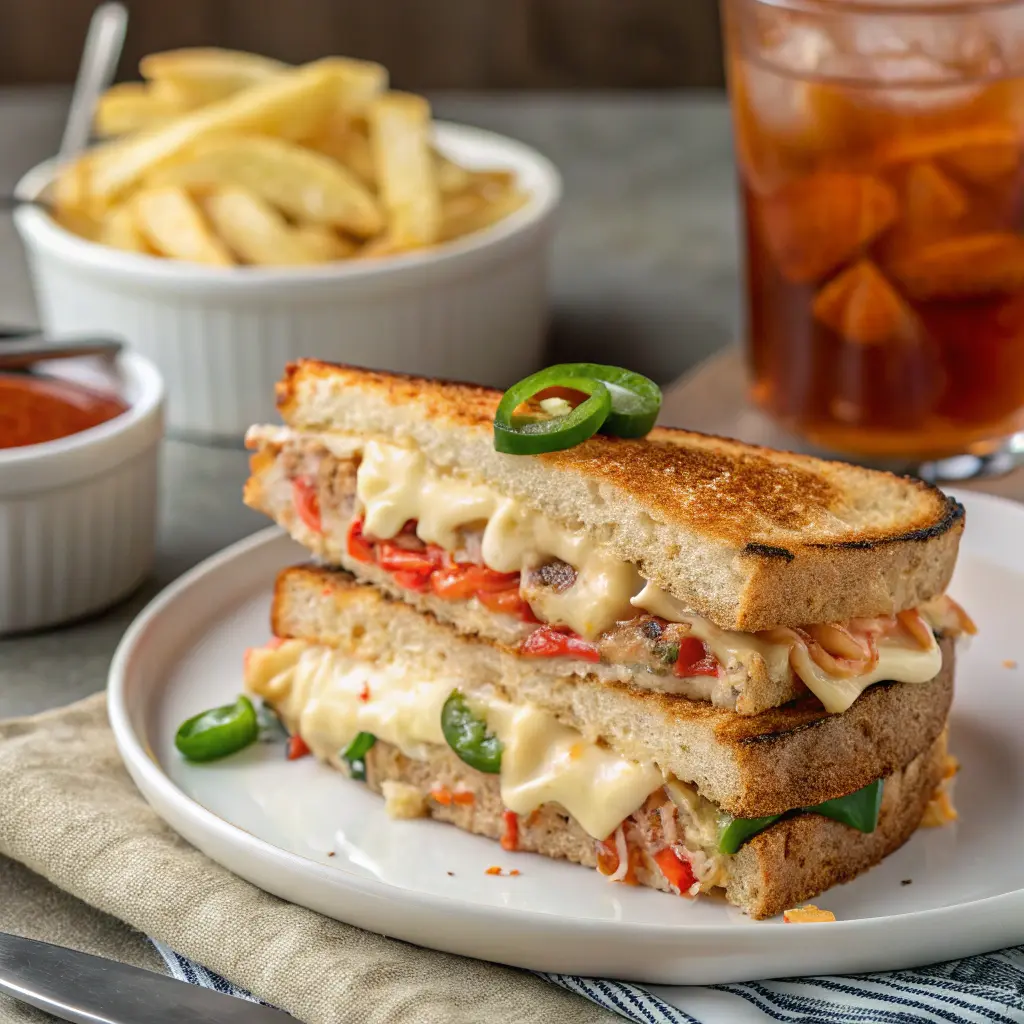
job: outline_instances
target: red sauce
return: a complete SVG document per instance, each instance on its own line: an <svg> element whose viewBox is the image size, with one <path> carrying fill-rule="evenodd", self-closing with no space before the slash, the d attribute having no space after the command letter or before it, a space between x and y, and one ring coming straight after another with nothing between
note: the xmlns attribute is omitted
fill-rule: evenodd
<svg viewBox="0 0 1024 1024"><path fill-rule="evenodd" d="M109 421L127 411L129 406L118 398L98 393L80 385L52 379L11 374L0 376L0 449L27 446L67 437Z"/></svg>

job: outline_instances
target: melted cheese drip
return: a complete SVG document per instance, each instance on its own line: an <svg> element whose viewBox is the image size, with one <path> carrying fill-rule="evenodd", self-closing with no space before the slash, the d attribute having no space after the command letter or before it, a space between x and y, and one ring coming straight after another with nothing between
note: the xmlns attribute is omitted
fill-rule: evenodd
<svg viewBox="0 0 1024 1024"><path fill-rule="evenodd" d="M370 440L365 446L357 477L357 495L364 508L364 533L383 540L395 536L409 519L418 520L417 535L423 540L454 552L460 545L458 530L473 525L484 525L481 553L484 564L499 572L523 571L556 557L576 569L576 582L560 594L551 589L530 600L535 612L546 622L568 626L586 639L593 639L622 619L631 617L630 600L644 584L635 567L611 554L581 531L571 530L486 487L437 471L420 452Z"/></svg>
<svg viewBox="0 0 1024 1024"><path fill-rule="evenodd" d="M830 713L844 712L872 684L884 680L908 683L923 683L932 680L940 670L942 663L941 651L933 636L927 649L885 638L877 642L878 660L870 672L849 678L834 677L823 671L811 658L806 648L799 645L769 643L750 633L723 630L701 617L688 613L679 601L649 582L640 594L631 600L633 605L669 621L690 624L692 634L702 640L723 666L748 666L755 656L761 656L773 677L783 673L792 662L794 672Z"/></svg>
<svg viewBox="0 0 1024 1024"><path fill-rule="evenodd" d="M327 646L291 640L277 647L253 650L246 660L246 687L275 706L288 728L302 737L315 755L340 767L341 753L360 731L370 732L413 758L425 759L435 745L447 746L440 724L441 707L459 680L423 674L412 663L368 664ZM560 804L593 838L604 839L665 782L655 765L628 761L582 736L578 731L561 724L550 714L531 705L515 706L494 697L473 695L472 705L504 743L500 779L503 804L518 814L527 814L548 802Z"/></svg>

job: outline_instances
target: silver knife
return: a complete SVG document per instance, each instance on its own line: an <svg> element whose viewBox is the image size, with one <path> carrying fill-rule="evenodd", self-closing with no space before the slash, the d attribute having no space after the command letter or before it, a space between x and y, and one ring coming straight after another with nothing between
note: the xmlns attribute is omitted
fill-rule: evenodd
<svg viewBox="0 0 1024 1024"><path fill-rule="evenodd" d="M154 972L66 948L0 932L0 992L76 1024L182 1024L183 1020L196 1024L295 1024L295 1019L282 1011L189 984Z"/></svg>

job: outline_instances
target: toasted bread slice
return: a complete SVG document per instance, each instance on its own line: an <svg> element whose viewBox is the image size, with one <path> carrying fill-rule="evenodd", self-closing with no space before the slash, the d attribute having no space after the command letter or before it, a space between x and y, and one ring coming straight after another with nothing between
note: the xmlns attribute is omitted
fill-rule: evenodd
<svg viewBox="0 0 1024 1024"><path fill-rule="evenodd" d="M886 615L916 606L942 593L952 573L964 519L963 507L937 489L919 481L680 430L656 429L642 441L595 437L567 451L529 457L500 454L493 448L492 423L501 392L474 386L383 373L307 360L289 366L278 388L278 404L285 421L294 428L388 441L420 449L434 465L490 487L563 524L579 524L620 558L637 566L642 576L721 628L749 631Z"/></svg>
<svg viewBox="0 0 1024 1024"><path fill-rule="evenodd" d="M905 843L919 826L929 802L942 780L946 761L945 732L902 769L885 778L879 822L874 832L865 834L817 814L802 814L786 818L749 840L726 864L724 882L726 898L756 919L769 918L867 870ZM366 757L366 782L376 793L386 792L389 782L409 788L423 814L473 833L499 839L506 835L507 825L497 777L472 770L447 749L439 747L426 759L414 760L404 756L396 747L378 741ZM594 867L598 862L598 848L593 839L557 804L546 804L531 815L518 817L516 849ZM644 855L635 873L639 883L668 892L674 891L654 860ZM495 858L508 870L521 867L515 852L501 851ZM438 802L436 795L455 792L473 796L460 802Z"/></svg>
<svg viewBox="0 0 1024 1024"><path fill-rule="evenodd" d="M387 661L410 651L415 652L416 669L457 677L467 692L495 687L513 704L535 704L585 736L597 738L622 757L637 762L654 762L662 771L696 787L703 796L735 816L752 817L773 815L847 794L904 767L937 738L944 725L953 696L953 643L943 640L943 669L933 681L921 684L880 684L868 690L845 714L829 715L811 696L759 715L745 716L679 696L648 692L620 682L563 674L541 661L526 659L494 642L460 636L453 628L357 582L347 573L297 566L278 575L271 622L276 636L326 644L370 662Z"/></svg>

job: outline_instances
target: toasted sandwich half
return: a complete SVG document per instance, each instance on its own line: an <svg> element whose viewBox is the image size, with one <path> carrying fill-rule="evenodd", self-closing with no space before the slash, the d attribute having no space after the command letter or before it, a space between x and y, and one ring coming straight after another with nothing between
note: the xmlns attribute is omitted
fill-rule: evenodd
<svg viewBox="0 0 1024 1024"><path fill-rule="evenodd" d="M912 835L949 772L945 727L952 690L952 642L942 640L944 666L927 688L881 683L843 714L831 716L809 695L786 708L747 718L677 695L653 693L619 682L543 670L496 641L461 634L451 626L339 571L300 566L280 573L272 608L273 642L246 653L246 688L271 706L315 755L385 794L390 812L403 816L427 815L501 841L506 851L531 851L596 867L613 880L635 882L688 897L723 889L726 898L756 918L769 917L860 873L900 846Z"/></svg>
<svg viewBox="0 0 1024 1024"><path fill-rule="evenodd" d="M812 695L830 714L846 711L869 688L884 681L928 686L942 674L945 640L973 630L968 617L944 594L954 566L965 513L959 503L919 481L678 430L656 429L641 441L595 436L570 450L536 456L506 455L493 450L492 421L501 394L493 390L305 361L290 366L277 394L285 427L253 427L247 441L255 451L244 500L272 517L317 556L469 635L478 635L511 648L549 673L587 675L661 694L681 695L749 716Z"/></svg>

